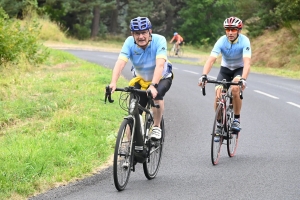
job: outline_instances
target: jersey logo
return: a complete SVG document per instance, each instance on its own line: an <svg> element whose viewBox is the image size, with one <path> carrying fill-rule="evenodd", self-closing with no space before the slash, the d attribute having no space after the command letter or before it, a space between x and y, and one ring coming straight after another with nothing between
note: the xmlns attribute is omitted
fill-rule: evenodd
<svg viewBox="0 0 300 200"><path fill-rule="evenodd" d="M250 47L247 47L246 50L249 51L250 49Z"/></svg>
<svg viewBox="0 0 300 200"><path fill-rule="evenodd" d="M142 54L136 51L134 51L134 55L140 55Z"/></svg>

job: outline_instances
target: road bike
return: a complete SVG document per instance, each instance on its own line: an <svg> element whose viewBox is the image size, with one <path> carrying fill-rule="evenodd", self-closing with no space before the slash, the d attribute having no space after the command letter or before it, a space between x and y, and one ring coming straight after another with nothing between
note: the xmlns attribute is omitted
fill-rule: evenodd
<svg viewBox="0 0 300 200"><path fill-rule="evenodd" d="M160 124L161 132L161 139L156 141L150 140L149 134L151 131L154 123L152 111L152 107L158 108L160 107L153 102L151 91L149 90L141 90L128 86L130 87L118 88L114 91L121 91L119 102L120 107L128 113L128 115L124 117L123 121L120 126L117 137L115 147L113 165L113 172L114 184L117 190L120 191L124 190L129 180L131 171L135 172L135 165L142 162L144 174L148 180L155 178L158 172L161 160L164 141L165 133L163 117ZM143 93L146 93L148 97L148 102L145 108L139 104L140 96L138 96ZM105 96L105 104L107 99L111 104L114 100L111 99L111 92L109 86L107 86ZM139 114L139 109L143 111L144 115Z"/></svg>
<svg viewBox="0 0 300 200"><path fill-rule="evenodd" d="M172 47L169 51L169 56L173 57L178 56L179 57L183 57L184 51L183 44L179 46L181 47L178 49L177 56L176 54L177 49L176 47L176 43L174 43Z"/></svg>
<svg viewBox="0 0 300 200"><path fill-rule="evenodd" d="M243 93L241 88L243 84L241 81L236 83L237 82L227 82L225 79L221 81L210 80L208 79L205 83L213 83L218 84L222 86L221 97L217 101L217 107L215 112L215 116L213 125L211 145L211 160L213 165L215 165L219 162L221 148L222 144L227 144L227 152L229 157L233 157L235 155L238 143L239 136L239 132L232 131L231 126L234 119L234 116L232 100L232 95L230 85L238 85L240 90L240 99L243 99ZM202 87L202 93L205 97L206 94L205 89L205 85L203 82ZM216 132L217 128L219 131Z"/></svg>

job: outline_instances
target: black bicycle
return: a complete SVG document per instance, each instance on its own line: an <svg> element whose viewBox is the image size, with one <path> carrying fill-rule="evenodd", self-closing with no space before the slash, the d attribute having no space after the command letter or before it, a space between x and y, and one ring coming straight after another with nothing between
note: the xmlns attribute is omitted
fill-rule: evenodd
<svg viewBox="0 0 300 200"><path fill-rule="evenodd" d="M113 171L114 182L116 189L120 191L124 190L129 180L131 171L135 172L135 165L138 163L142 163L145 176L150 180L156 177L158 172L161 160L165 133L163 117L160 125L162 130L161 135L161 139L153 142L148 136L152 129L153 121L152 107L159 108L159 105L155 105L150 90L142 90L131 87L125 87L123 88L118 88L114 91L121 91L119 102L121 108L128 112L128 115L124 119L120 126L116 142L114 154ZM139 104L139 94L147 92L148 102L145 108ZM114 100L111 99L111 90L107 85L105 96L105 104L107 99L111 104ZM140 116L139 109L143 110L145 114Z"/></svg>
<svg viewBox="0 0 300 200"><path fill-rule="evenodd" d="M230 87L232 85L238 85L240 89L240 98L243 99L242 82L234 83L236 82L227 82L225 79L221 81L207 80L207 83L213 83L218 84L222 86L221 98L217 99L217 107L215 112L215 116L213 126L211 145L211 156L212 164L215 165L218 163L220 157L221 145L223 144L227 144L227 148L228 156L232 157L235 155L238 143L239 133L231 130L231 126L234 119L234 115L232 101L232 95ZM202 93L205 97L206 94L205 89L205 84L202 84ZM223 143L225 139L228 143Z"/></svg>

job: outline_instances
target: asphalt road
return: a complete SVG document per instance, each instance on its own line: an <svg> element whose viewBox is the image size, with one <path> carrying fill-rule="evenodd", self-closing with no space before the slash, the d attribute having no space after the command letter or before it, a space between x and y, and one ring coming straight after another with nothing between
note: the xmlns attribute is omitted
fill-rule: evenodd
<svg viewBox="0 0 300 200"><path fill-rule="evenodd" d="M150 181L143 175L142 165L138 165L136 171L132 173L128 184L125 190L119 193L115 188L113 182L112 167L108 168L91 177L62 187L56 188L44 194L31 198L36 200L45 199L81 200L86 199L90 200L107 199L170 199L174 200L191 199L253 199L260 200L289 199L293 200L300 199L300 149L298 145L300 141L300 81L273 76L251 73L247 80L248 86L244 93L243 106L241 116L241 123L242 129L236 156L231 158L227 157L226 146L222 147L219 165L213 166L210 159L210 144L214 113L213 106L214 90L213 85L208 85L206 89L207 96L203 96L197 82L202 72L202 67L190 65L173 64L175 76L172 87L165 97L165 112L166 138L163 157L159 172L156 178ZM71 53L85 60L99 64L108 68L112 68L119 54L91 51L67 50ZM123 75L130 80L130 64L126 64ZM213 78L217 76L219 68L213 68L209 75Z"/></svg>

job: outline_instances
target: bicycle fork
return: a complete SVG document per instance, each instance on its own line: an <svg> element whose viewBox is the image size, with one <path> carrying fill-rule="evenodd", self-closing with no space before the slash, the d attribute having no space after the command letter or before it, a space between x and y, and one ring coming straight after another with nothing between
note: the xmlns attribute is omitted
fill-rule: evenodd
<svg viewBox="0 0 300 200"><path fill-rule="evenodd" d="M144 126L142 123L142 116L137 112L135 115L135 134L136 132L134 139L134 153L135 161L141 163L145 162L147 155L147 151L145 147L144 136Z"/></svg>

